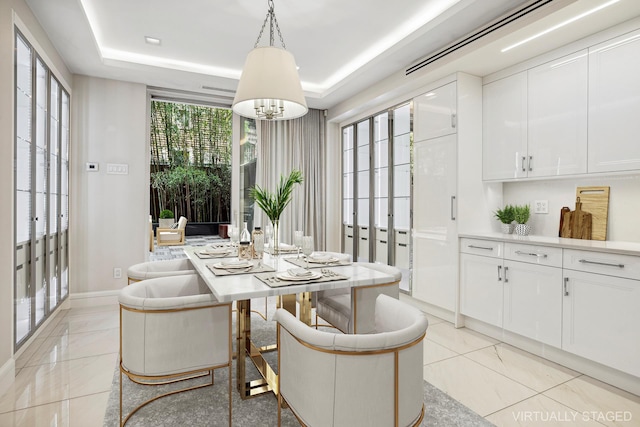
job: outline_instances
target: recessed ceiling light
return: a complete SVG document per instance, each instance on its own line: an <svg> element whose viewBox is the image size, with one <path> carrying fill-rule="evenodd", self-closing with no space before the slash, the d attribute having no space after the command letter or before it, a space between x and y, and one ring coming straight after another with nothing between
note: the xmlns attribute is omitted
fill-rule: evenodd
<svg viewBox="0 0 640 427"><path fill-rule="evenodd" d="M599 11L605 8L618 2L620 0L612 0L599 6L589 10L581 14L575 16L567 20L560 23L532 36L520 41L501 50L502 53L506 52L514 48L522 45L526 43L549 33L567 25L587 16Z"/></svg>
<svg viewBox="0 0 640 427"><path fill-rule="evenodd" d="M148 44L155 45L157 46L161 44L161 39L149 36L145 36L145 42Z"/></svg>

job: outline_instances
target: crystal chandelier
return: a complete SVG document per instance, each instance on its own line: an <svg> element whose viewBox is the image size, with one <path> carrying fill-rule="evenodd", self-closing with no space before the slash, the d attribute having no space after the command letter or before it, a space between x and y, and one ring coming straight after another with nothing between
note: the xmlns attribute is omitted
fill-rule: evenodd
<svg viewBox="0 0 640 427"><path fill-rule="evenodd" d="M268 120L291 119L303 116L308 111L293 55L287 51L274 11L273 0L268 0L268 12L253 49L247 56L232 106L234 112L245 117ZM270 41L269 46L258 46L268 21L269 27ZM282 47L274 47L274 27L278 34Z"/></svg>

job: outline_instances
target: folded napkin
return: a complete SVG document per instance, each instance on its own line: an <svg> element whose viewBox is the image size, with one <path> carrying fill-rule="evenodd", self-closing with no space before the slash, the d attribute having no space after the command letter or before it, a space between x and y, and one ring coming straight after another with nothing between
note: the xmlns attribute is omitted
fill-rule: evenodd
<svg viewBox="0 0 640 427"><path fill-rule="evenodd" d="M230 252L229 249L225 248L206 248L201 250L200 249L200 254L207 255L217 255L226 254Z"/></svg>
<svg viewBox="0 0 640 427"><path fill-rule="evenodd" d="M313 276L314 274L312 271L301 268L297 268L293 269L289 269L287 270L287 274L292 277L302 277Z"/></svg>

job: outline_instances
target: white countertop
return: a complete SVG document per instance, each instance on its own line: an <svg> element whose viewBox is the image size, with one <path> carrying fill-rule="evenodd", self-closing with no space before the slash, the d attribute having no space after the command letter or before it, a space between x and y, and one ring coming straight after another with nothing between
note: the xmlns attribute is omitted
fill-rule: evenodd
<svg viewBox="0 0 640 427"><path fill-rule="evenodd" d="M193 252L203 247L184 246L184 250L197 271L205 281L218 301L225 302L255 298L332 289L338 289L383 284L392 281L393 277L387 274L355 264L326 267L340 274L349 277L349 279L317 283L308 283L272 288L250 273L232 275L216 276L206 265L218 263L221 259L201 259ZM296 255L280 255L277 259L265 253L263 263L275 268L277 272L283 272L291 268L298 267L286 261L286 257L296 257Z"/></svg>
<svg viewBox="0 0 640 427"><path fill-rule="evenodd" d="M472 238L524 244L532 244L544 246L560 247L570 249L586 250L640 256L640 243L619 241L606 241L588 240L565 238L541 236L532 235L528 236L521 236L514 234L507 234L495 232L480 232L476 233L471 233L459 234L459 238Z"/></svg>

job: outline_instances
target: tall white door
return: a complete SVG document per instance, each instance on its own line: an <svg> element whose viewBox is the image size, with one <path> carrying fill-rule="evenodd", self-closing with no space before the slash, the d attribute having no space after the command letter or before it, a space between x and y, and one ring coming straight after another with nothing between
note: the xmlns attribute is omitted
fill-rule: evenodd
<svg viewBox="0 0 640 427"><path fill-rule="evenodd" d="M455 292L457 280L457 270L458 246L456 216L457 154L457 136L454 134L414 143L414 214L413 221L414 231L413 296L418 299L452 311L455 309Z"/></svg>

